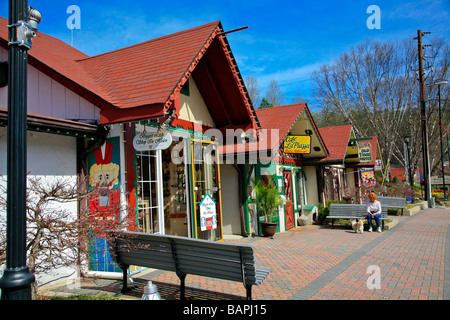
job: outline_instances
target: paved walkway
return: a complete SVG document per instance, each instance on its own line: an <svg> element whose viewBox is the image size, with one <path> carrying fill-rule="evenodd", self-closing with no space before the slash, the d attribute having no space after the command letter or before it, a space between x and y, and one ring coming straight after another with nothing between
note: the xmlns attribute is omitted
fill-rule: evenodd
<svg viewBox="0 0 450 320"><path fill-rule="evenodd" d="M253 287L253 300L260 300L402 300L450 300L450 209L428 209L410 217L392 217L399 220L399 224L389 231L358 234L347 228L313 226L276 234L273 239L259 237L230 240L226 241L251 243L255 249L258 265L271 268L272 272L262 285ZM240 300L245 298L245 289L241 283L188 275L186 279L186 295L192 299ZM162 297L168 300L178 299L178 280L175 273L149 269L134 276L134 289L126 295L117 295L124 299L139 299L143 292L143 287L149 279L155 283ZM98 279L75 285L60 285L40 292L47 295L88 294L109 294L114 295L120 292L121 281Z"/></svg>

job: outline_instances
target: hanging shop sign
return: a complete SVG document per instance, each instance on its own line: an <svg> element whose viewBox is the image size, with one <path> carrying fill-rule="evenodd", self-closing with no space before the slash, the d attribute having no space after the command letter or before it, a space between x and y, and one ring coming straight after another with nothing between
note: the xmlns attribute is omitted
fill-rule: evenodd
<svg viewBox="0 0 450 320"><path fill-rule="evenodd" d="M203 198L200 204L200 218L201 230L204 231L214 229L218 228L217 227L216 204L216 203L208 193L203 197Z"/></svg>
<svg viewBox="0 0 450 320"><path fill-rule="evenodd" d="M162 150L167 149L171 145L172 141L172 136L169 132L161 130L157 132L141 132L136 134L133 140L133 147L138 151Z"/></svg>
<svg viewBox="0 0 450 320"><path fill-rule="evenodd" d="M382 166L381 160L375 160L375 168L374 166L375 171L381 171L382 169L381 164Z"/></svg>
<svg viewBox="0 0 450 320"><path fill-rule="evenodd" d="M358 145L358 149L359 157L360 162L368 162L372 161L372 157L371 144L368 142L361 143L361 141Z"/></svg>
<svg viewBox="0 0 450 320"><path fill-rule="evenodd" d="M309 154L311 150L311 136L306 135L308 136L287 136L284 141L284 152L287 153L305 154Z"/></svg>

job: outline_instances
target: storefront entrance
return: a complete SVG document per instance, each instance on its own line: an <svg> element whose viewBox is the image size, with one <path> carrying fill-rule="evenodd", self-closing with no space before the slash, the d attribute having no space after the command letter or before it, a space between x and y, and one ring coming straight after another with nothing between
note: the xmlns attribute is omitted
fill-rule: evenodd
<svg viewBox="0 0 450 320"><path fill-rule="evenodd" d="M220 167L216 160L217 154L217 144L206 141L192 140L185 137L172 137L172 144L165 150L136 151L136 157L138 217L138 230L142 232L168 234L217 241L223 238L220 181ZM175 153L177 161L172 158Z"/></svg>
<svg viewBox="0 0 450 320"><path fill-rule="evenodd" d="M283 174L284 194L286 198L285 211L286 209L286 230L290 230L288 229L294 228L295 224L294 219L294 212L293 197L292 188L291 171L285 170Z"/></svg>
<svg viewBox="0 0 450 320"><path fill-rule="evenodd" d="M173 138L173 141L170 147L164 150L156 150L136 152L137 180L138 220L139 231L150 233L154 233L169 234L181 236L189 236L188 228L189 222L187 213L188 201L187 196L186 171L187 167L185 162L179 163L172 162L171 154L175 147L181 149L181 157L183 157L183 152L184 148L179 147L186 142L182 139Z"/></svg>
<svg viewBox="0 0 450 320"><path fill-rule="evenodd" d="M210 240L222 240L223 236L222 223L221 193L220 172L219 163L215 160L218 156L217 144L208 141L192 140L191 146L192 162L193 205L193 209L195 220L194 229L196 238ZM205 213L205 205L204 201L210 201L212 204L212 209L210 213Z"/></svg>

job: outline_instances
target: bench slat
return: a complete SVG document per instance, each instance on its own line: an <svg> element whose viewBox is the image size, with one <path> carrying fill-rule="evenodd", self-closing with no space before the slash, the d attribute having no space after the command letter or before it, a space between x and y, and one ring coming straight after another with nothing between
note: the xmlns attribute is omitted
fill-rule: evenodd
<svg viewBox="0 0 450 320"><path fill-rule="evenodd" d="M247 290L247 298L251 297L250 286L261 284L272 270L256 267L253 247L249 244L241 244L217 242L175 236L122 231L109 232L115 237L114 241L109 240L109 248L112 255L112 259L124 268L128 265L135 265L171 271L176 272L182 282L181 286L184 288L184 275L190 274L243 282ZM127 286L125 280L123 288ZM240 263L242 257L244 264Z"/></svg>
<svg viewBox="0 0 450 320"><path fill-rule="evenodd" d="M177 248L181 253L178 255L180 259L187 260L192 260L196 261L200 259L204 259L207 261L212 261L217 260L221 263L225 263L227 261L233 261L240 264L240 256L238 250L233 252L229 251L224 253L217 249L213 250L207 250L203 252L198 249L193 249L186 247L185 249L178 247ZM133 251L132 256L140 255L144 255L148 257L148 259L157 260L163 259L169 261L169 263L174 263L172 252L165 248L155 248L154 246L150 246L147 248L138 248ZM244 253L245 262L249 263L254 262L254 256L247 253ZM123 250L120 255L122 260L126 259L127 255L131 254L127 250ZM131 243L127 242L126 244L121 244L125 246Z"/></svg>
<svg viewBox="0 0 450 320"><path fill-rule="evenodd" d="M367 206L359 204L336 204L332 203L334 204L330 204L330 214L326 218L335 219L348 219L357 218L362 219L366 217L368 213L367 212ZM385 220L387 219L387 207L382 204L382 211L380 219Z"/></svg>
<svg viewBox="0 0 450 320"><path fill-rule="evenodd" d="M394 197L378 197L378 201L380 201L382 205L385 205L390 208L398 208L405 209L406 207L406 199L402 198Z"/></svg>

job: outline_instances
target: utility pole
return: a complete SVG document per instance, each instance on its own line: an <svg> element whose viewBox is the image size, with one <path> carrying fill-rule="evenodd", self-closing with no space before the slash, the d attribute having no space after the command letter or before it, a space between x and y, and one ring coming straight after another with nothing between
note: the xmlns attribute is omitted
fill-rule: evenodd
<svg viewBox="0 0 450 320"><path fill-rule="evenodd" d="M8 117L7 140L7 235L6 258L6 268L0 282L2 293L1 300L31 300L32 296L31 284L35 281L34 275L30 273L26 259L26 185L27 156L26 152L27 142L26 138L27 134L27 50L31 48L31 39L36 36L37 26L42 17L39 11L28 7L27 0L9 0L9 17L8 80Z"/></svg>
<svg viewBox="0 0 450 320"><path fill-rule="evenodd" d="M431 186L429 158L428 144L427 115L426 117L425 90L424 70L423 61L424 57L423 52L422 36L425 34L429 34L431 32L423 32L419 29L417 32L417 38L413 38L418 40L418 48L419 70L420 96L421 118L422 137L423 161L424 174L425 190L425 200L428 201L429 207L434 207L434 203L431 198Z"/></svg>

